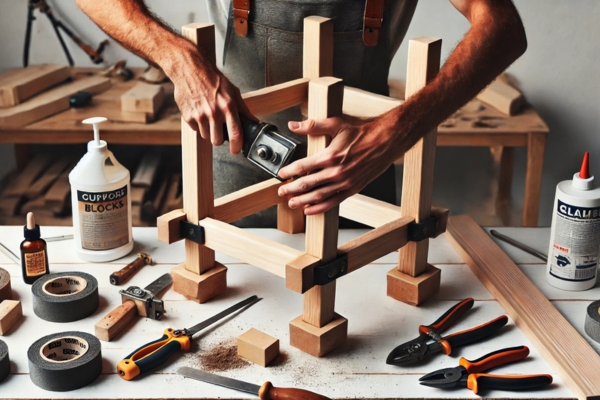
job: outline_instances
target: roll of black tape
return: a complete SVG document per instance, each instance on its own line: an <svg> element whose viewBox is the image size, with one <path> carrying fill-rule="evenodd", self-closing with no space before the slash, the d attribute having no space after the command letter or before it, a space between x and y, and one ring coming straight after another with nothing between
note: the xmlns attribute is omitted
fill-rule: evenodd
<svg viewBox="0 0 600 400"><path fill-rule="evenodd" d="M10 274L4 269L0 268L0 302L7 299L10 300L12 299L12 294L10 278Z"/></svg>
<svg viewBox="0 0 600 400"><path fill-rule="evenodd" d="M7 347L6 343L1 340L0 341L0 382L2 382L8 375L10 371L10 363L8 351L8 347Z"/></svg>
<svg viewBox="0 0 600 400"><path fill-rule="evenodd" d="M91 383L100 375L102 368L101 343L95 336L84 332L70 331L45 336L33 343L28 350L30 377L33 383L44 389L52 391L68 391L78 389Z"/></svg>
<svg viewBox="0 0 600 400"><path fill-rule="evenodd" d="M34 282L32 286L33 298L33 309L35 314L42 319L53 322L70 322L82 319L90 315L96 311L99 305L98 284L97 280L91 275L81 272L66 272L64 273L55 273L46 275Z"/></svg>
<svg viewBox="0 0 600 400"><path fill-rule="evenodd" d="M584 326L586 333L594 340L600 343L600 300L592 302L587 309L587 313Z"/></svg>

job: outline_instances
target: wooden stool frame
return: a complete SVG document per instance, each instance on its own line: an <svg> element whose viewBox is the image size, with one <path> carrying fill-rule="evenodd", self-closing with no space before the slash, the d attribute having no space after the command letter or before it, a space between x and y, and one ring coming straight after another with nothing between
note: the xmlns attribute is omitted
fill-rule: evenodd
<svg viewBox="0 0 600 400"><path fill-rule="evenodd" d="M209 140L204 140L182 120L183 187L184 209L172 211L158 218L158 237L168 244L183 239L179 229L183 221L199 225L205 231L203 244L185 238L185 262L172 270L174 289L189 298L202 303L227 290L226 267L214 260L216 250L284 278L287 288L303 294L303 314L290 322L290 341L292 345L312 355L321 356L345 342L347 334L347 320L334 312L336 277L350 273L391 252L399 250L399 266L388 273L388 296L416 306L439 291L440 271L427 263L428 239L411 243L409 230L415 224L435 217L438 222L430 238L445 231L448 210L431 207L431 199L436 131L430 132L405 154L402 208L361 195L354 195L339 206L322 214L304 217L301 210L292 210L277 194L278 187L284 183L271 179L217 199L213 191L212 146ZM401 104L399 100L344 86L341 80L331 77L333 69L333 22L323 17L307 17L304 24L303 78L244 94L243 98L252 113L260 117L298 105L306 106L309 119L321 119L344 114L362 117L376 116ZM410 41L407 81L407 97L419 90L438 72L440 59L441 40L420 38ZM306 248L303 252L237 228L229 223L274 205L278 205L278 229L288 233L305 232ZM184 26L181 32L210 58L215 61L214 29L213 25L196 23ZM338 247L338 225L339 215L375 228L365 234ZM325 148L330 140L328 136L309 136L308 141L308 155L313 154Z"/></svg>

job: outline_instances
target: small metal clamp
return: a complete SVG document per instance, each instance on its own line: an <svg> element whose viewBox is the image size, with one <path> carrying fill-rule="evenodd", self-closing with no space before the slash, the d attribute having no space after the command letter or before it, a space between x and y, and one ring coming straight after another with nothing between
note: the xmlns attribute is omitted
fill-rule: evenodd
<svg viewBox="0 0 600 400"><path fill-rule="evenodd" d="M347 254L344 254L327 264L315 267L314 270L314 283L317 285L324 285L329 283L346 274L348 265L348 258Z"/></svg>
<svg viewBox="0 0 600 400"><path fill-rule="evenodd" d="M442 215L434 215L421 222L412 222L408 224L408 231L407 236L409 241L418 242L428 238L433 238L437 236L440 229L440 224L442 221Z"/></svg>
<svg viewBox="0 0 600 400"><path fill-rule="evenodd" d="M164 315L164 305L163 300L155 299L153 294L137 286L131 286L124 290L119 291L122 297L122 301L131 300L135 302L137 306L140 302L144 304L146 315L141 315L150 318L154 320L158 320Z"/></svg>
<svg viewBox="0 0 600 400"><path fill-rule="evenodd" d="M183 219L180 223L180 235L181 237L192 241L199 244L205 244L205 237L204 228L201 226L190 222Z"/></svg>

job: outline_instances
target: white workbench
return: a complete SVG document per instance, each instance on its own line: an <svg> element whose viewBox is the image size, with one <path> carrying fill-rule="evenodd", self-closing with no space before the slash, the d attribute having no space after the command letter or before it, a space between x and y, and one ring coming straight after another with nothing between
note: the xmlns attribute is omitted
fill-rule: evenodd
<svg viewBox="0 0 600 400"><path fill-rule="evenodd" d="M167 313L161 321L139 318L112 342L102 342L103 370L101 376L88 386L71 392L50 392L35 386L28 376L27 348L36 340L48 334L76 330L94 334L94 324L121 302L118 290L131 285L145 286L184 260L183 242L167 245L156 240L156 228L134 228L136 246L130 255L113 263L93 264L79 261L74 254L72 240L47 243L51 272L82 271L94 275L99 281L100 307L92 316L73 323L53 323L42 320L33 313L31 287L22 282L20 268L0 252L0 266L10 272L14 298L22 302L24 317L2 339L9 347L12 374L0 384L0 398L173 398L232 399L257 398L251 395L185 378L176 373L180 366L202 367L198 355L224 342L234 343L238 336L253 327L279 339L282 358L276 365L265 368L254 364L219 373L261 385L266 379L280 387L302 387L336 399L478 398L468 389L446 391L419 385L418 378L424 374L440 368L456 366L460 355L472 360L494 350L521 345L528 345L532 352L526 360L493 370L506 373L546 373L554 375L554 383L548 389L521 393L494 391L484 393L484 397L511 398L575 398L572 393L511 320L498 334L485 341L456 349L451 356L437 355L423 363L404 367L385 365L386 356L396 346L417 336L417 325L432 323L451 306L468 297L475 298L475 306L458 323L447 330L446 334L476 326L504 313L503 309L453 250L443 235L430 243L429 261L442 270L441 291L418 308L406 305L386 296L386 272L395 266L397 254L393 253L338 280L336 311L349 320L347 343L321 358L314 358L289 345L288 323L302 313L302 296L286 289L283 279L221 254L216 259L228 267L228 292L204 304L193 303L170 289L162 294ZM263 299L243 312L221 322L196 335L192 352L174 355L152 373L127 382L116 374L116 363L139 346L160 337L166 327L188 328L254 293ZM600 345L587 337L583 329L587 304L600 298L600 286L584 292L567 292L552 288L544 282L545 264L533 257L500 241L500 245L583 336L600 352ZM159 264L144 267L127 284L117 287L109 284L109 275L134 259L139 251L148 252ZM549 228L498 228L499 231L546 253ZM275 230L255 230L251 231L298 249L304 248L304 235L288 235ZM18 254L23 227L0 227L0 241ZM42 235L46 237L71 233L71 228L43 226ZM358 230L340 231L340 244L364 232Z"/></svg>

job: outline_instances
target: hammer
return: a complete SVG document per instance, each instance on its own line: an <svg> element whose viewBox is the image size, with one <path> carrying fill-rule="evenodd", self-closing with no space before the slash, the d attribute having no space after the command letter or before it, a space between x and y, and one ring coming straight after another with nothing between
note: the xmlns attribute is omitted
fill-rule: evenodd
<svg viewBox="0 0 600 400"><path fill-rule="evenodd" d="M119 285L126 282L130 277L142 267L149 264L152 264L152 258L148 255L144 253L138 253L138 258L128 264L120 270L112 273L110 276L110 283L113 285Z"/></svg>

